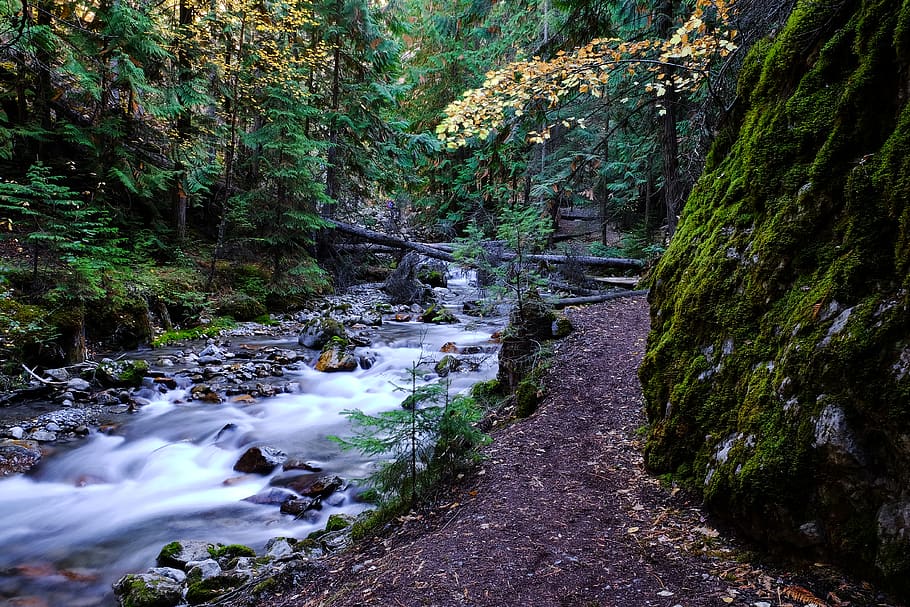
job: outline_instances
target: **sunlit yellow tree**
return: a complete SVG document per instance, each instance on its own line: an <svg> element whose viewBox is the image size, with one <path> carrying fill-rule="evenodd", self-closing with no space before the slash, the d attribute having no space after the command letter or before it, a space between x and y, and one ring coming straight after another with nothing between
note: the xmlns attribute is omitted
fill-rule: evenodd
<svg viewBox="0 0 910 607"><path fill-rule="evenodd" d="M632 79L645 92L661 98L670 90L681 92L693 90L703 83L709 74L709 63L716 58L725 56L734 50L736 31L725 28L731 10L724 0L699 0L690 18L667 40L649 39L629 42L613 38L597 39L570 52L559 51L554 59L544 61L537 57L513 62L502 68L488 72L482 86L468 91L446 108L444 120L435 128L438 136L450 150L467 144L474 136L482 142L511 118L519 119L535 105L557 110L568 99L577 94L601 97L607 84L618 78ZM536 143L548 140L552 124L529 134L529 141ZM561 125L584 127L584 120L573 116L560 118ZM627 102L632 99L626 98L618 101Z"/></svg>

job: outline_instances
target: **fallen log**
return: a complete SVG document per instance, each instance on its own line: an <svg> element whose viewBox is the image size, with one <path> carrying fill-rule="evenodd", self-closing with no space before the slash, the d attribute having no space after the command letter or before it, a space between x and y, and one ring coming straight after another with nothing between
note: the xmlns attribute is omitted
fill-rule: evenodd
<svg viewBox="0 0 910 607"><path fill-rule="evenodd" d="M638 269L644 267L644 262L637 259L605 257L565 255L537 254L529 254L524 257L530 261L540 261L558 263L575 263L587 266L607 267L629 269ZM506 253L505 258L508 259L514 258L516 255L512 253Z"/></svg>
<svg viewBox="0 0 910 607"><path fill-rule="evenodd" d="M617 291L594 296L577 297L557 299L545 299L544 301L555 308L561 308L572 305L578 305L598 303L620 298L647 295L649 291L645 290L626 291Z"/></svg>
<svg viewBox="0 0 910 607"><path fill-rule="evenodd" d="M352 235L377 244L416 251L428 257L454 263L455 259L452 254L430 246L405 240L361 227L331 219L324 219L332 227L340 232Z"/></svg>
<svg viewBox="0 0 910 607"><path fill-rule="evenodd" d="M440 248L420 243L413 242L362 227L331 219L324 220L332 227L340 232L354 236L381 245L406 249L415 251L432 258L450 262L455 262L454 254ZM589 256L538 254L530 254L523 257L526 261L561 263L576 263L587 266L606 267L628 269L636 269L644 267L644 262L636 259ZM511 260L516 258L517 254L507 251L501 256L505 260Z"/></svg>

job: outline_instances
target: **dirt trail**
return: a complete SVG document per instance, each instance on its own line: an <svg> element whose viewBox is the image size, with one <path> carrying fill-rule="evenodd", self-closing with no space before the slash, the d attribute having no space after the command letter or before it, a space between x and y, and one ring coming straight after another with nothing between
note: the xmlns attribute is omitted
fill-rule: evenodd
<svg viewBox="0 0 910 607"><path fill-rule="evenodd" d="M869 587L843 585L834 571L818 567L808 577L773 573L734 559L737 550L682 493L664 486L644 472L641 453L642 397L636 371L643 354L648 327L648 303L641 296L583 308L570 313L577 330L557 346L555 362L545 380L545 398L538 413L496 432L481 470L454 489L447 504L408 519L390 536L367 542L326 561L328 574L304 583L267 603L272 607L359 606L547 606L686 607L730 605L825 605L878 603Z"/></svg>

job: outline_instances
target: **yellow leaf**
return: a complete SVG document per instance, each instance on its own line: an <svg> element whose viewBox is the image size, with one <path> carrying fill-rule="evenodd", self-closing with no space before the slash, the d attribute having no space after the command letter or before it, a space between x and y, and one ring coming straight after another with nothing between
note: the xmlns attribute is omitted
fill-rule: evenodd
<svg viewBox="0 0 910 607"><path fill-rule="evenodd" d="M638 527L631 527L626 530L626 531L628 534L632 534L636 533L641 529Z"/></svg>
<svg viewBox="0 0 910 607"><path fill-rule="evenodd" d="M735 600L731 597L722 597L721 601L722 600L725 603L729 604L733 602Z"/></svg>

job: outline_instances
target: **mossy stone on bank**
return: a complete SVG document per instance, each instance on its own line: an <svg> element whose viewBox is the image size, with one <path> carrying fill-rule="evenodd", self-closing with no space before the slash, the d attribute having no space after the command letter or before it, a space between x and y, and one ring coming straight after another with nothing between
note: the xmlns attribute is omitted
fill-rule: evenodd
<svg viewBox="0 0 910 607"><path fill-rule="evenodd" d="M650 427L645 458L650 469L683 477L716 511L767 543L839 559L861 574L877 577L910 596L910 539L899 533L910 499L901 489L910 486L910 162L910 109L907 104L910 6L893 0L839 5L800 1L777 38L755 45L744 64L740 84L742 103L718 139L705 172L687 203L677 233L651 278L652 329L641 373Z"/></svg>

